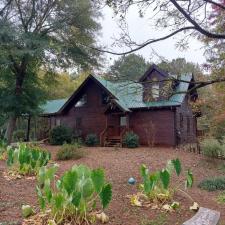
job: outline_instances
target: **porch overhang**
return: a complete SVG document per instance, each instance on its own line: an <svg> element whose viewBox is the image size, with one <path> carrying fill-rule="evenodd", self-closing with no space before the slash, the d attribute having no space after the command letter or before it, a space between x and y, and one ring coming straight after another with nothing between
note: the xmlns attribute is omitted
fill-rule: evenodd
<svg viewBox="0 0 225 225"><path fill-rule="evenodd" d="M119 104L118 100L114 99L111 99L110 103L104 112L106 114L110 112L114 109L118 108L122 113L130 113L131 111L131 110L125 107L124 107L120 104Z"/></svg>

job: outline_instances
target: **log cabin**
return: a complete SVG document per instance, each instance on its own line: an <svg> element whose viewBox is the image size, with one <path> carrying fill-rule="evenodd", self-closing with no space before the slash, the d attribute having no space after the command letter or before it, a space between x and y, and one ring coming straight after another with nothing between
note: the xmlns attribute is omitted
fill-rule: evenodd
<svg viewBox="0 0 225 225"><path fill-rule="evenodd" d="M194 78L192 74L186 74L179 76L178 80L176 76L166 73L155 65L152 65L138 81L127 81L115 82L109 81L98 76L89 75L68 99L62 99L49 101L42 106L43 112L41 117L47 120L48 130L56 126L63 125L67 126L73 129L75 135L83 137L91 133L95 133L99 138L101 146L122 145L123 136L127 131L132 131L138 135L141 145L150 145L173 146L181 145L189 143L196 143L197 127L197 116L192 110L191 104L196 100L198 96L196 90L193 90L193 84Z"/></svg>

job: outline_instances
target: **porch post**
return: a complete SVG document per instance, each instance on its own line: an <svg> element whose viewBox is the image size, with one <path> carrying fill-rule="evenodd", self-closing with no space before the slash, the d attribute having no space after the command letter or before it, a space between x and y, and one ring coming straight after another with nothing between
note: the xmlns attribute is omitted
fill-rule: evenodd
<svg viewBox="0 0 225 225"><path fill-rule="evenodd" d="M126 115L126 127L129 132L130 122L130 117L128 113Z"/></svg>
<svg viewBox="0 0 225 225"><path fill-rule="evenodd" d="M30 127L31 117L32 116L28 115L27 124L27 128L26 141L29 142L30 132Z"/></svg>

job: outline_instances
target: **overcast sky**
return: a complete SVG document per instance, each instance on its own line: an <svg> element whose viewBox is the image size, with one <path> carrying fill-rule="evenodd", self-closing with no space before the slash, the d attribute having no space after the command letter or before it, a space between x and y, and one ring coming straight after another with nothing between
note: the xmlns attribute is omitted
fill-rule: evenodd
<svg viewBox="0 0 225 225"><path fill-rule="evenodd" d="M181 36L178 34L177 36L166 40L158 42L144 48L136 53L143 55L147 59L145 60L156 62L160 60L153 52L152 47L157 54L170 60L174 58L180 57L184 57L188 61L201 64L205 62L204 51L202 43L193 38L189 41L189 49L182 51L176 48L176 42ZM133 40L140 43L147 40L151 38L155 38L163 36L169 33L164 30L157 30L151 26L150 21L147 17L141 18L139 17L137 9L134 8L129 11L127 18L129 29L130 34ZM113 42L113 37L119 37L120 30L117 24L117 20L114 16L112 10L108 7L103 8L103 19L101 20L102 28L102 35L100 38L100 43L106 46L116 52L120 52L124 49L117 47L111 47L111 45L114 41ZM118 57L106 53L106 55L108 60L110 64Z"/></svg>

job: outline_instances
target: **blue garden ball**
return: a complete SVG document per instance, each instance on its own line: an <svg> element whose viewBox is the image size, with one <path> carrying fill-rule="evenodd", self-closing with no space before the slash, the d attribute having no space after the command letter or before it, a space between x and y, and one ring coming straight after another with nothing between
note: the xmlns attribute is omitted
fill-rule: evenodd
<svg viewBox="0 0 225 225"><path fill-rule="evenodd" d="M134 185L136 182L136 180L132 177L128 179L128 183L131 185Z"/></svg>

